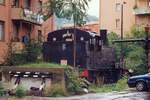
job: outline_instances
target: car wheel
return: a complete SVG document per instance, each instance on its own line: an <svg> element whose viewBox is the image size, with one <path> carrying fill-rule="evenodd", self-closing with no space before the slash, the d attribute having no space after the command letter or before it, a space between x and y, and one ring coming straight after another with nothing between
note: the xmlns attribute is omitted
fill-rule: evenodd
<svg viewBox="0 0 150 100"><path fill-rule="evenodd" d="M140 91L144 91L146 88L146 84L143 82L137 82L136 87L137 90Z"/></svg>

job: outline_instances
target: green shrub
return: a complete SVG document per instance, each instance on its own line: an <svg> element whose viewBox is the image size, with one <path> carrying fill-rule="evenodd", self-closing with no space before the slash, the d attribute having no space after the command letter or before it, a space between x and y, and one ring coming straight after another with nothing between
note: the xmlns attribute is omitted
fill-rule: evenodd
<svg viewBox="0 0 150 100"><path fill-rule="evenodd" d="M62 86L59 84L56 84L52 85L52 86L49 90L51 91L47 91L48 96L55 97L67 96L66 95L66 93Z"/></svg>
<svg viewBox="0 0 150 100"><path fill-rule="evenodd" d="M27 63L26 58L26 54L22 53L20 54L13 54L11 55L11 59L9 61L9 65L19 65Z"/></svg>
<svg viewBox="0 0 150 100"><path fill-rule="evenodd" d="M121 91L127 88L128 87L127 84L127 77L124 77L118 81L115 86L114 90L117 91Z"/></svg>
<svg viewBox="0 0 150 100"><path fill-rule="evenodd" d="M16 90L16 96L20 98L24 97L26 95L26 91L22 86L18 86Z"/></svg>
<svg viewBox="0 0 150 100"><path fill-rule="evenodd" d="M0 96L4 96L4 89L1 83L0 85Z"/></svg>
<svg viewBox="0 0 150 100"><path fill-rule="evenodd" d="M30 41L31 42L27 45L26 46L26 54L27 54L26 58L27 62L36 62L38 60L38 56L40 56L42 52L42 47L41 43L38 42L34 40Z"/></svg>
<svg viewBox="0 0 150 100"><path fill-rule="evenodd" d="M116 84L110 84L104 85L100 87L98 87L94 86L90 87L90 91L99 92L107 92L118 91L122 91L126 89L127 87L128 89L127 82L127 77L123 77L123 78L119 80Z"/></svg>
<svg viewBox="0 0 150 100"><path fill-rule="evenodd" d="M77 71L76 71L72 69L68 69L66 70L67 82L67 88L68 92L72 94L76 94L82 92L81 89L82 91L82 86L86 85L85 84L83 79L79 78Z"/></svg>
<svg viewBox="0 0 150 100"><path fill-rule="evenodd" d="M95 92L110 92L114 90L115 86L115 84L106 84L108 85L104 85L100 87L94 86L90 87L90 91Z"/></svg>
<svg viewBox="0 0 150 100"><path fill-rule="evenodd" d="M25 51L24 49L21 53L13 53L12 48L12 43L11 41L8 45L8 49L7 56L5 58L6 64L4 65L10 65L8 66L17 65L21 65L27 63L33 63L37 61L38 60L39 60L38 58L41 54L42 47L41 43L37 42L34 40L30 41L25 47ZM42 57L40 57L40 59L41 61Z"/></svg>

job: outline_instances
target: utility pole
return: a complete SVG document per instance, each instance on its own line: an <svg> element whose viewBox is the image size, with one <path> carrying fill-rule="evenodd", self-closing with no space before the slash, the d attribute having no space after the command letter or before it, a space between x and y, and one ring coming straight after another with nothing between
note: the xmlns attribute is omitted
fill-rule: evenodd
<svg viewBox="0 0 150 100"><path fill-rule="evenodd" d="M76 19L77 17L76 12L76 8L74 12L75 12L73 15L74 27L73 40L73 66L75 69L76 65L76 59L77 53L76 55L77 51L76 53L77 49L76 51L77 46L76 48L76 41L77 43L76 38L76 24L77 26ZM75 7L74 6L76 5L73 5L74 9Z"/></svg>
<svg viewBox="0 0 150 100"><path fill-rule="evenodd" d="M144 47L145 51L144 50L145 54L144 56L146 57L144 57L145 59L144 58L145 63L144 61L145 65L145 70L148 71L149 69L149 33L150 27L148 26L146 26L145 29L145 36L146 34L145 39L145 43Z"/></svg>
<svg viewBox="0 0 150 100"><path fill-rule="evenodd" d="M121 5L121 40L123 40L124 36L123 37L124 29L123 31L124 26L123 28L124 24L124 17L123 19L124 15L124 4L126 4L126 2L123 2ZM125 67L123 66L124 58L123 45L121 42L121 51L120 64L121 67Z"/></svg>
<svg viewBox="0 0 150 100"><path fill-rule="evenodd" d="M123 19L124 11L123 7L124 9L123 4L121 4L121 40L123 40L123 30L124 32L123 27L124 22Z"/></svg>
<svg viewBox="0 0 150 100"><path fill-rule="evenodd" d="M76 25L74 23L74 28L73 41L73 66L75 69L76 65Z"/></svg>

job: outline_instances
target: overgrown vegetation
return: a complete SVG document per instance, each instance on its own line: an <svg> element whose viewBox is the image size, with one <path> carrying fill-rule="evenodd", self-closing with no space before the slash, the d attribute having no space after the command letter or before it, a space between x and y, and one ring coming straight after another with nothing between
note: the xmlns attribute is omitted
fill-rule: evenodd
<svg viewBox="0 0 150 100"><path fill-rule="evenodd" d="M45 96L51 96L55 97L60 96L65 96L69 94L70 95L81 94L83 92L82 89L83 86L87 86L86 85L84 81L84 79L81 79L78 74L78 72L74 69L72 67L58 64L50 63L32 63L28 64L25 64L17 67L35 68L63 68L65 69L66 79L66 85L67 93L64 91L63 86L62 88L60 84L54 84L50 87L49 87L43 91L45 91Z"/></svg>
<svg viewBox="0 0 150 100"><path fill-rule="evenodd" d="M4 96L4 89L1 83L0 84L0 96Z"/></svg>
<svg viewBox="0 0 150 100"><path fill-rule="evenodd" d="M71 69L67 69L66 71L67 79L67 85L66 86L68 87L66 87L69 93L72 94L78 94L79 92L79 95L82 91L82 87L85 86L86 86L86 85L83 79L79 78L78 73L77 71Z"/></svg>
<svg viewBox="0 0 150 100"><path fill-rule="evenodd" d="M20 98L24 97L26 94L26 90L23 88L25 87L19 86L16 88L16 96Z"/></svg>
<svg viewBox="0 0 150 100"><path fill-rule="evenodd" d="M123 51L125 66L126 68L131 69L133 70L135 74L141 74L145 73L144 66L145 66L144 61L144 48L143 50L144 44L139 42L135 42L133 43L123 43L123 47L124 53ZM114 47L115 47L117 56L117 62L119 62L120 57L121 45L120 43L112 44L112 40L116 40L120 39L119 35L118 35L115 33L110 33L108 36L109 42L109 46ZM131 39L140 38L144 38L144 36L145 36L143 27L139 27L133 26L135 27L132 27L130 35L126 36L126 40L127 39L133 38Z"/></svg>
<svg viewBox="0 0 150 100"><path fill-rule="evenodd" d="M52 85L52 87L48 90L47 91L47 96L54 97L60 97L68 95L65 93L67 92L65 92L63 87L59 84L56 84Z"/></svg>
<svg viewBox="0 0 150 100"><path fill-rule="evenodd" d="M13 66L14 65L20 65L28 63L34 63L39 61L38 57L41 55L42 51L42 47L41 43L38 42L34 40L31 41L26 45L24 50L23 50L19 53L17 53L13 52L12 47L12 43L11 41L8 45L8 51L6 59L6 63L5 65Z"/></svg>
<svg viewBox="0 0 150 100"><path fill-rule="evenodd" d="M123 77L123 78L119 80L116 84L109 84L101 86L102 87L92 86L90 89L90 91L97 92L107 92L118 91L119 92L124 90L128 88L127 83L127 77Z"/></svg>
<svg viewBox="0 0 150 100"><path fill-rule="evenodd" d="M38 60L38 56L40 56L42 52L42 44L34 40L32 41L30 41L30 43L26 45L26 58L27 62L37 62Z"/></svg>

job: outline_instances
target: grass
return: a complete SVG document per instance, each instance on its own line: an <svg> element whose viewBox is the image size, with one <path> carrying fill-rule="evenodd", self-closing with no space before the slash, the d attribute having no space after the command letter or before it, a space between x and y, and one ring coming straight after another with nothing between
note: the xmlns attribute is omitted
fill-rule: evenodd
<svg viewBox="0 0 150 100"><path fill-rule="evenodd" d="M107 92L112 92L115 87L115 85L113 84L108 84L110 85L105 85L97 87L98 86L92 86L90 89L90 91L98 93Z"/></svg>
<svg viewBox="0 0 150 100"><path fill-rule="evenodd" d="M63 65L52 63L46 63L43 62L39 63L30 63L22 65L18 65L17 67L21 67L32 68L68 68L70 66Z"/></svg>
<svg viewBox="0 0 150 100"><path fill-rule="evenodd" d="M99 93L104 92L106 93L107 92L118 91L119 92L124 90L128 88L127 83L127 79L128 78L124 77L123 78L119 80L116 84L112 84L104 85L100 87L93 86L90 88L90 92L91 91Z"/></svg>
<svg viewBox="0 0 150 100"><path fill-rule="evenodd" d="M63 88L62 85L57 83L58 84L53 84L51 88L49 89L50 88L46 88L47 90L47 96L54 97L62 97L67 96L67 94Z"/></svg>

